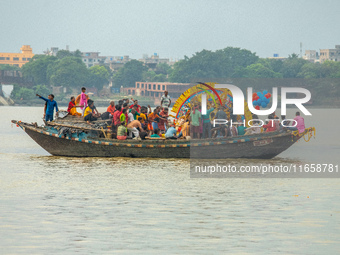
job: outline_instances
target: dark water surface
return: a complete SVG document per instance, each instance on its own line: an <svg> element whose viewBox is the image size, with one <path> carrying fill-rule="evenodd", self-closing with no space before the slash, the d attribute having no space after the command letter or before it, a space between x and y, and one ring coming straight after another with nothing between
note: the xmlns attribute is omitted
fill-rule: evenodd
<svg viewBox="0 0 340 255"><path fill-rule="evenodd" d="M310 254L340 254L340 179L190 179L188 159L87 158L68 158L51 156L42 149L19 128L11 127L10 119L32 122L41 119L42 108L32 107L0 107L0 233L0 254L111 254L115 252L126 254ZM316 138L307 143L301 141L276 158L265 163L279 164L283 162L326 163L339 164L340 142L338 131L340 110L311 109L313 116L305 118L307 126L315 126L317 130ZM232 160L234 164L243 165L252 164L254 160ZM290 110L289 117L293 116Z"/></svg>

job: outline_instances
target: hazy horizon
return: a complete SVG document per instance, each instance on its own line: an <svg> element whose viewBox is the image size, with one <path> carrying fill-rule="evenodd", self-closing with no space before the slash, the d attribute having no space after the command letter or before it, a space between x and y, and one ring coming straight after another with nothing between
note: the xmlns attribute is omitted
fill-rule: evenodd
<svg viewBox="0 0 340 255"><path fill-rule="evenodd" d="M40 54L49 47L58 47L64 50L68 44L71 51L78 49L82 51L98 51L103 56L117 56L128 55L132 58L141 58L143 54L151 55L157 52L161 58L180 59L205 49L212 50L222 49L229 46L247 49L262 57L271 57L275 53L284 58L293 53L300 54L300 42L302 42L302 53L308 49L314 50L334 48L336 44L340 44L340 36L337 29L340 19L339 10L340 2L324 1L273 1L269 0L257 1L227 1L221 0L205 1L199 0L175 1L156 1L152 0L138 1L120 1L98 0L51 1L37 0L28 1L20 0L0 0L0 5L2 12L0 19L4 35L1 39L0 52L19 52L22 45L31 45L35 54Z"/></svg>

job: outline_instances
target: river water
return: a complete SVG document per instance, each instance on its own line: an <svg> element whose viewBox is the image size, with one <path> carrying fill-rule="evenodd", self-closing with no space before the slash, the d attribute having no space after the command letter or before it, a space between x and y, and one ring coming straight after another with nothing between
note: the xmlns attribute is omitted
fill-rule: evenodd
<svg viewBox="0 0 340 255"><path fill-rule="evenodd" d="M111 254L115 252L125 254L340 254L340 179L295 178L257 179L237 178L209 179L205 178L191 179L189 171L189 159L69 158L51 156L41 148L20 129L11 125L10 119L41 123L42 107L0 107L0 254ZM266 162L278 165L282 162L327 163L339 164L340 146L338 131L340 109L311 109L313 117L305 117L306 125L317 127L316 138L307 143L302 140L276 158ZM253 160L234 160L238 165L252 164ZM293 117L292 109L287 117Z"/></svg>

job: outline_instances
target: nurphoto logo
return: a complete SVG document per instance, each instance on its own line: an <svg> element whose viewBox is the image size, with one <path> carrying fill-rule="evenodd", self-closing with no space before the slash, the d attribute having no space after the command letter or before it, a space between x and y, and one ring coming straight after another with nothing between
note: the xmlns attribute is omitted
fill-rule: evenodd
<svg viewBox="0 0 340 255"><path fill-rule="evenodd" d="M308 115L313 115L302 105L307 102L311 99L311 95L310 91L304 88L292 87L281 87L281 115L286 115L286 108L288 104L292 104L296 106L303 114ZM228 84L216 84L214 88L220 88L229 89L233 95L233 115L244 115L244 95L241 89L234 85ZM248 86L247 91L247 100L249 109L253 114L260 115L268 115L272 113L277 109L278 99L278 87L273 87L272 95L274 100L270 109L262 110L258 110L253 106L252 99L252 88ZM207 95L203 92L201 104L202 114L207 114ZM298 98L291 99L287 98L287 93L301 93L306 96L303 98Z"/></svg>

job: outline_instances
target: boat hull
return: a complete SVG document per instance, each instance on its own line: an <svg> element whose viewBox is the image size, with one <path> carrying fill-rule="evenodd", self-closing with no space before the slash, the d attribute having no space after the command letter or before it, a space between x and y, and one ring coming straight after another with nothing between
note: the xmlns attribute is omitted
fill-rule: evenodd
<svg viewBox="0 0 340 255"><path fill-rule="evenodd" d="M294 144L300 137L294 137L288 133L266 133L258 135L246 136L231 138L196 140L189 141L185 140L145 140L147 141L128 140L122 141L110 139L90 139L86 140L74 138L70 138L46 132L43 128L34 127L28 124L17 123L30 137L49 153L56 156L79 157L112 157L165 158L204 158L208 159L229 158L248 158L269 159L276 156Z"/></svg>

